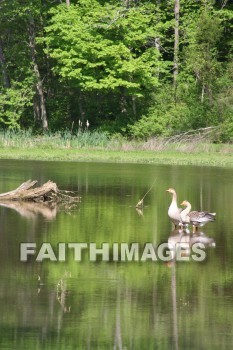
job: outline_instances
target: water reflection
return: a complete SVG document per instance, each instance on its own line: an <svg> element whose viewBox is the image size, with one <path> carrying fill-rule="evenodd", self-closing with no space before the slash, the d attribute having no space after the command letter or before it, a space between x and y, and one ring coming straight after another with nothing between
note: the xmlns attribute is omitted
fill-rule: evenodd
<svg viewBox="0 0 233 350"><path fill-rule="evenodd" d="M179 250L179 256L184 257L190 257L193 251L192 249L194 245L201 244L203 248L214 247L216 246L214 239L212 237L208 237L203 231L199 231L192 234L190 234L188 229L174 229L171 233L168 239L168 245L171 253L172 259L172 260L176 260L177 253Z"/></svg>
<svg viewBox="0 0 233 350"><path fill-rule="evenodd" d="M133 350L166 349L180 350L195 349L232 349L233 337L232 309L233 305L233 237L232 233L233 221L231 201L233 195L232 182L232 170L204 168L119 165L56 163L26 163L9 161L2 163L0 193L26 178L38 177L42 183L48 178L52 178L62 187L81 192L83 202L77 215L66 215L59 207L49 208L51 220L40 212L41 206L33 205L29 211L31 220L26 209L28 203L10 209L0 207L0 282L0 346L1 350L16 348L21 350L105 349L124 349ZM152 242L156 246L169 239L170 245L176 242L188 243L182 254L190 255L190 247L197 242L204 243L208 257L204 264L192 260L188 263L173 260L168 267L163 261L92 263L87 261L75 262L73 256L65 262L35 262L34 258L25 263L19 262L19 242L36 242L38 248L44 242L50 242L56 251L57 242L96 242L99 246L103 242L139 242L141 248L147 242ZM194 234L178 230L170 232L170 224L167 218L167 201L164 197L164 190L172 183L183 199L188 196L197 208L211 208L218 213L218 219L214 225L208 225L202 233ZM151 183L156 174L158 183L148 196L143 217L140 212L135 212L136 199L146 192L145 184ZM203 194L200 198L200 183L203 183Z"/></svg>
<svg viewBox="0 0 233 350"><path fill-rule="evenodd" d="M17 213L26 218L32 220L36 219L38 215L42 215L46 220L53 220L57 217L58 211L64 211L69 212L72 210L77 208L78 204L76 203L67 203L45 202L40 202L40 203L21 201L9 201L7 202L0 202L0 207L3 207L15 210Z"/></svg>
<svg viewBox="0 0 233 350"><path fill-rule="evenodd" d="M115 318L116 318L115 330L115 334L114 345L113 349L116 350L118 349L121 350L123 349L122 344L122 340L121 321L121 291L120 284L118 284L117 288L117 292L116 309L116 314Z"/></svg>
<svg viewBox="0 0 233 350"><path fill-rule="evenodd" d="M56 217L57 213L57 204L55 203L39 203L29 202L15 201L12 201L8 202L0 202L0 206L3 207L15 210L18 213L23 217L24 217L31 220L37 218L38 214L42 215L45 219L49 220L53 220Z"/></svg>
<svg viewBox="0 0 233 350"><path fill-rule="evenodd" d="M139 216L144 216L143 209L136 208L136 211Z"/></svg>
<svg viewBox="0 0 233 350"><path fill-rule="evenodd" d="M197 243L201 243L205 249L209 247L216 247L215 242L213 238L209 237L203 232L199 232L194 234L190 234L188 229L180 229L178 230L173 230L170 235L168 239L168 243L171 253L172 259L168 266L171 267L171 290L172 304L172 308L173 338L172 336L173 342L173 346L175 350L179 350L179 336L178 317L177 294L177 284L176 261L176 257L177 249L182 249L181 257L190 257L192 253L192 249L193 245Z"/></svg>
<svg viewBox="0 0 233 350"><path fill-rule="evenodd" d="M58 281L57 288L57 299L64 313L70 312L71 308L71 306L67 304L67 297L69 293L69 291L67 285L67 279L71 277L71 273L67 272L65 272L64 276Z"/></svg>
<svg viewBox="0 0 233 350"><path fill-rule="evenodd" d="M174 263L171 268L172 268L171 277L171 289L172 299L172 303L173 327L173 341L175 350L179 350L179 346L178 329L178 321L177 302L177 297L176 278L176 267Z"/></svg>

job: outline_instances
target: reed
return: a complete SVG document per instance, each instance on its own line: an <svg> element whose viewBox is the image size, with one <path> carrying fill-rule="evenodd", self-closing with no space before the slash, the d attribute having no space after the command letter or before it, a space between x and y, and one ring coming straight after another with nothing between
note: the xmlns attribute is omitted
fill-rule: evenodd
<svg viewBox="0 0 233 350"><path fill-rule="evenodd" d="M104 149L107 145L109 141L109 137L107 133L96 131L79 131L72 133L68 130L51 133L52 132L42 135L34 135L31 130L8 130L4 131L0 131L0 147L5 148L41 148L45 149L68 148L97 148Z"/></svg>
<svg viewBox="0 0 233 350"><path fill-rule="evenodd" d="M0 131L0 148L21 149L42 149L46 150L55 149L77 149L100 150L112 151L135 152L148 151L165 152L192 153L221 153L228 154L233 152L233 144L214 144L210 138L211 132L210 128L200 129L197 131L191 131L169 137L156 137L144 140L129 139L120 135L110 135L105 132L96 130L92 131L87 130L72 132L68 130L48 133L43 135L37 135L33 134L32 130L12 130Z"/></svg>

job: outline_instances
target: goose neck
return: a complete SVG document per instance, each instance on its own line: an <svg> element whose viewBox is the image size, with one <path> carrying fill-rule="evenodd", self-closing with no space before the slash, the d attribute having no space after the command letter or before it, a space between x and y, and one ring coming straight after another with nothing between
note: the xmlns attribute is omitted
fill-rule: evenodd
<svg viewBox="0 0 233 350"><path fill-rule="evenodd" d="M184 210L182 211L186 214L188 214L191 210L191 205L189 202L188 204Z"/></svg>
<svg viewBox="0 0 233 350"><path fill-rule="evenodd" d="M174 193L172 195L172 203L177 204L177 195L178 194Z"/></svg>

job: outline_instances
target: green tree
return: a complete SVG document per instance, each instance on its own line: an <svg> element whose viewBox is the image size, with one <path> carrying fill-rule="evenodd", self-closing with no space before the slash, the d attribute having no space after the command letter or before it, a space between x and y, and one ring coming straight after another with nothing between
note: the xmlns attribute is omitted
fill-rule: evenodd
<svg viewBox="0 0 233 350"><path fill-rule="evenodd" d="M112 132L129 132L137 136L166 135L206 126L222 123L225 129L221 140L230 140L232 127L232 97L230 92L232 84L232 22L233 6L230 1L215 0L171 0L167 1L109 0L70 0L48 2L32 0L28 1L0 1L0 125L7 127L32 127L36 130L59 130L69 128L73 130L78 127L80 119L85 124L88 119L92 128L106 129Z"/></svg>
<svg viewBox="0 0 233 350"><path fill-rule="evenodd" d="M16 0L12 0L14 1L1 3L0 20L1 37L0 44L0 60L2 68L3 91L2 92L1 101L7 101L1 110L2 116L1 120L3 124L5 120L10 127L12 119L12 126L20 125L32 125L33 121L33 109L34 111L34 119L38 121L45 130L48 126L45 99L45 90L43 84L43 77L40 71L44 63L45 56L37 45L35 39L36 35L41 35L43 31L43 18L42 20L43 5L41 1L32 0L27 3ZM12 115L8 108L15 110L14 117L9 119L9 115ZM8 91L9 87L13 90ZM24 118L27 113L28 117Z"/></svg>
<svg viewBox="0 0 233 350"><path fill-rule="evenodd" d="M154 5L147 3L143 5L130 7L112 5L108 3L102 5L96 1L81 1L75 6L67 6L61 5L51 10L52 16L50 25L45 28L47 34L45 39L47 47L46 53L55 61L53 72L59 76L62 83L68 84L70 88L76 89L78 95L81 96L93 93L109 96L114 94L124 109L128 110L129 106L128 101L131 101L131 114L137 114L136 103L138 99L143 99L149 91L159 86L159 73L165 71L165 66L161 61L161 54L152 42L156 36L156 32L153 26L154 16Z"/></svg>

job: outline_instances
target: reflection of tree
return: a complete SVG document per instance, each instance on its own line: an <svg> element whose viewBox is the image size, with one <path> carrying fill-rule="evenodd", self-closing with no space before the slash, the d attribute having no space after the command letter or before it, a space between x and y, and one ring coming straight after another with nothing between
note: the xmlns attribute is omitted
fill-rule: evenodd
<svg viewBox="0 0 233 350"><path fill-rule="evenodd" d="M214 247L215 245L213 238L207 237L202 231L197 234L188 235L186 230L173 230L170 235L168 239L168 244L171 251L172 260L169 265L171 268L171 290L172 298L173 332L173 341L175 350L179 350L179 335L178 328L177 305L177 294L176 271L176 253L177 245L182 248L182 244L184 249L182 249L183 255L188 256L192 253L192 245L196 243L202 243L205 248L210 247Z"/></svg>
<svg viewBox="0 0 233 350"><path fill-rule="evenodd" d="M175 261L172 265L171 285L172 299L173 318L173 338L174 346L175 350L179 350L178 339L178 327L177 308L177 304L176 285L176 270Z"/></svg>
<svg viewBox="0 0 233 350"><path fill-rule="evenodd" d="M61 306L61 309L57 316L57 340L59 343L60 339L61 332L63 321L63 317L64 313L69 313L71 308L71 306L67 306L66 302L68 290L67 285L67 278L71 277L71 273L65 272L64 276L58 281L57 286L57 300Z"/></svg>
<svg viewBox="0 0 233 350"><path fill-rule="evenodd" d="M121 298L120 293L120 286L118 283L117 290L117 295L116 312L116 324L115 335L114 346L114 350L118 349L121 350L122 350L122 343L121 328L121 324L120 303Z"/></svg>
<svg viewBox="0 0 233 350"><path fill-rule="evenodd" d="M178 328L177 305L177 297L176 290L177 292L176 273L176 260L177 246L182 249L182 256L190 256L192 252L192 248L193 244L198 243L202 243L205 248L210 247L215 247L215 243L213 238L206 236L204 232L200 232L190 235L187 230L173 230L170 235L168 239L168 244L170 251L171 249L171 254L172 260L169 265L171 268L171 285L172 305L173 327L173 342L175 350L179 350L179 332Z"/></svg>
<svg viewBox="0 0 233 350"><path fill-rule="evenodd" d="M62 278L58 281L57 288L57 299L62 308L62 309L64 313L69 312L70 312L71 307L66 305L66 299L68 291L67 284L67 278L72 276L71 275L71 274L66 272Z"/></svg>

